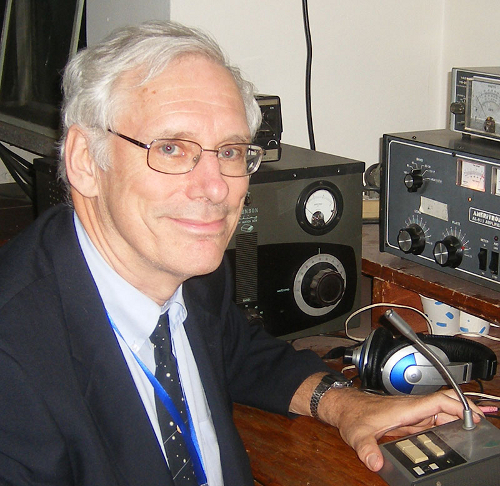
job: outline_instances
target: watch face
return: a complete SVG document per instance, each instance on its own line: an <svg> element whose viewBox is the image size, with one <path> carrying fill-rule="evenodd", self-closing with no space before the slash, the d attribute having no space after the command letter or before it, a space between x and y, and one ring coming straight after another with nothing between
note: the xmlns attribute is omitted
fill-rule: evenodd
<svg viewBox="0 0 500 486"><path fill-rule="evenodd" d="M352 387L352 381L348 380L350 381L338 381L333 384L333 387L337 388Z"/></svg>
<svg viewBox="0 0 500 486"><path fill-rule="evenodd" d="M321 381L333 387L338 388L348 387L352 386L352 381L329 374L330 375L325 375Z"/></svg>
<svg viewBox="0 0 500 486"><path fill-rule="evenodd" d="M333 375L329 374L323 377L321 381L329 385L331 385L335 383L335 382L339 380L339 378Z"/></svg>

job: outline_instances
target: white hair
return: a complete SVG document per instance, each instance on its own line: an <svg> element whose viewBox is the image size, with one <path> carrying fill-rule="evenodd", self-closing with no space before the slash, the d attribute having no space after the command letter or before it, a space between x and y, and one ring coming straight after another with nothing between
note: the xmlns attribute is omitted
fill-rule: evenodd
<svg viewBox="0 0 500 486"><path fill-rule="evenodd" d="M199 30L187 27L171 21L153 21L134 26L125 27L117 30L100 43L82 50L75 55L66 66L63 77L62 134L60 149L59 176L64 185L69 188L64 159L64 146L68 128L75 123L86 130L91 154L98 165L104 169L109 166L107 136L122 105L120 101L120 90L116 88L123 75L133 71L139 75L138 85L145 83L163 72L169 63L183 55L196 54L204 56L227 69L232 75L240 91L245 108L247 121L252 138L261 124L261 111L255 99L255 87L243 78L239 69L230 64L226 56L213 38Z"/></svg>

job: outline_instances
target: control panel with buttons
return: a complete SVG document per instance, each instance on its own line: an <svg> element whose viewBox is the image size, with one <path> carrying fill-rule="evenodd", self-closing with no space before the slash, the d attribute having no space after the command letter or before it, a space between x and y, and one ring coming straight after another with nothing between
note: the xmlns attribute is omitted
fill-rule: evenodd
<svg viewBox="0 0 500 486"><path fill-rule="evenodd" d="M385 135L381 185L381 213L380 250L496 290L500 289L500 143L480 139L463 139L461 135L447 130L427 131Z"/></svg>
<svg viewBox="0 0 500 486"><path fill-rule="evenodd" d="M388 446L388 450L417 478L440 471L444 471L457 465L465 463L465 459L463 458L453 450L441 439L430 430L424 434L414 436L397 441Z"/></svg>
<svg viewBox="0 0 500 486"><path fill-rule="evenodd" d="M497 484L500 476L500 430L484 418L471 430L464 430L463 422L459 420L393 441L385 443L380 445L384 458L384 465L379 474L390 486L483 486Z"/></svg>

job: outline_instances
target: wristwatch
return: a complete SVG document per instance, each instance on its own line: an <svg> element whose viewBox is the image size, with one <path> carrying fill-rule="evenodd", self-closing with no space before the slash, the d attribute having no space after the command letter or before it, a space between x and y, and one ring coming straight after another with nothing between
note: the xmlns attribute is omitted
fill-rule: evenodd
<svg viewBox="0 0 500 486"><path fill-rule="evenodd" d="M352 386L352 381L350 380L339 378L338 376L331 374L326 374L322 379L315 389L312 395L310 403L310 407L311 415L315 418L319 419L318 412L318 408L320 401L326 392L332 388L343 388Z"/></svg>

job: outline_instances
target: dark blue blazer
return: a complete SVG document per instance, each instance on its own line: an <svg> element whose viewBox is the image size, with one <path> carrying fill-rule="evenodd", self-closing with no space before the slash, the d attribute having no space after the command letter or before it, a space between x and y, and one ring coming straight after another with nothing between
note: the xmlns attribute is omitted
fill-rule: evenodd
<svg viewBox="0 0 500 486"><path fill-rule="evenodd" d="M46 212L26 231L0 250L0 484L25 485L68 485L91 486L130 485L137 486L174 485L141 400L106 315L100 296L81 252L74 229L72 210L62 205ZM232 419L232 402L240 402L286 415L293 392L308 375L327 367L312 353L295 351L283 341L272 338L259 326L250 326L230 298L232 286L227 264L223 262L220 268L210 275L188 279L183 288L189 316L185 325L205 390L219 442L225 486L254 486L248 458Z"/></svg>

